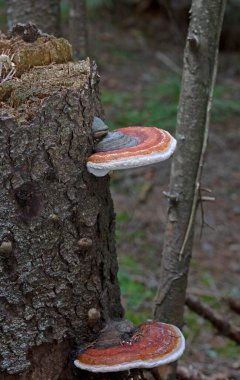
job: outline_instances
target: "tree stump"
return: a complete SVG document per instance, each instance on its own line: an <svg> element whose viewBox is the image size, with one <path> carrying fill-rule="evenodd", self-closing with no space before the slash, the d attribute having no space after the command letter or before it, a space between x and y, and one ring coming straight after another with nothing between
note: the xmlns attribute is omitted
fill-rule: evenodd
<svg viewBox="0 0 240 380"><path fill-rule="evenodd" d="M69 355L76 345L92 339L107 319L121 317L123 313L120 301L115 248L115 217L110 193L108 177L96 178L87 172L85 163L92 150L93 142L91 127L94 116L103 116L99 98L98 85L99 79L95 64L87 60L74 63L68 61L71 57L71 49L66 53L67 42L62 39L58 40L48 36L38 36L30 42L23 41L19 35L1 36L0 45L1 52L6 48L16 65L16 76L0 85L0 97L2 104L0 119L0 163L1 167L0 228L0 379L71 379L68 368ZM56 65L56 57L52 59L47 47L50 42L57 47L55 51L61 62ZM36 51L41 51L40 56L50 58L31 62L31 57L36 57ZM24 54L25 49L31 50L31 54ZM86 379L85 375L78 377Z"/></svg>

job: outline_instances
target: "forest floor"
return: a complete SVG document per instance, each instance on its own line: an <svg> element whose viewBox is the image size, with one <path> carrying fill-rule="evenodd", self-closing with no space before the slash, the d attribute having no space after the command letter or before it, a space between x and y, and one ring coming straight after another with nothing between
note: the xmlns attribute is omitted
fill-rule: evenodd
<svg viewBox="0 0 240 380"><path fill-rule="evenodd" d="M196 224L194 249L189 278L188 293L195 295L222 315L223 320L231 322L236 326L240 326L240 315L230 310L226 301L230 296L240 300L240 190L239 154L240 138L240 76L239 53L225 51L220 53L218 78L216 87L208 149L201 186L211 190L210 196L215 197L215 201L202 204L198 211ZM136 18L132 15L113 15L100 12L96 21L96 16L90 17L90 32L91 54L97 62L101 78L101 93L107 124L113 128L131 125L153 125L167 129L174 133L180 85L184 38L173 26L169 32L169 23L157 17ZM157 289L164 230L167 213L167 201L162 192L168 190L170 171L170 161L158 165L130 171L112 173L111 188L117 216L117 248L119 259L119 276L123 299L127 317L137 323L151 318ZM240 346L219 334L212 325L186 307L184 333L187 339L187 349L179 364L199 369L206 374L212 374L214 379L240 379Z"/></svg>

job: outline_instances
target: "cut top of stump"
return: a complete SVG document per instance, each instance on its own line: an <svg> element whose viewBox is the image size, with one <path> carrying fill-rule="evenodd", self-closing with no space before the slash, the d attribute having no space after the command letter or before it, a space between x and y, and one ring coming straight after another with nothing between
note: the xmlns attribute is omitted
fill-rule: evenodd
<svg viewBox="0 0 240 380"><path fill-rule="evenodd" d="M12 78L0 84L0 92L1 112L10 114L15 117L16 121L21 124L31 122L34 115L38 114L38 110L44 99L50 96L56 91L60 92L68 88L75 89L80 89L87 85L91 71L91 65L89 59L85 61L71 62L72 58L72 51L71 46L67 40L46 35L40 35L34 42L25 42L19 34L13 36L0 34L0 54L6 56L11 60L16 71ZM25 105L28 104L27 111Z"/></svg>

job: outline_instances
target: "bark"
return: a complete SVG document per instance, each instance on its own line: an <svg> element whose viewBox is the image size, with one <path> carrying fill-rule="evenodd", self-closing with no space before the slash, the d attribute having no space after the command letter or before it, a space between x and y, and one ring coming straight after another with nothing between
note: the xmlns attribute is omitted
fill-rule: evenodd
<svg viewBox="0 0 240 380"><path fill-rule="evenodd" d="M88 61L34 67L17 78L3 84L2 88L8 87L8 91L0 93L3 97L0 118L0 164L1 168L0 225L0 378L5 380L16 379L26 380L41 379L71 379L69 365L72 351L79 343L93 339L106 320L123 316L119 288L116 275L117 269L115 246L115 216L109 188L109 177L96 178L86 171L85 162L93 147L91 125L94 116L103 116L98 93L98 76L95 64ZM77 371L78 378L88 378ZM33 46L42 43L40 37Z"/></svg>
<svg viewBox="0 0 240 380"><path fill-rule="evenodd" d="M76 59L85 59L87 55L88 51L88 44L87 21L87 17L86 4L85 0L70 0L69 26L69 38L73 48L73 57Z"/></svg>
<svg viewBox="0 0 240 380"><path fill-rule="evenodd" d="M194 222L197 204L199 197L200 181L207 140L212 97L216 73L219 40L225 5L225 0L215 0L211 1L205 0L192 0L191 16L184 56L184 64L182 84L178 114L176 135L178 142L177 149L172 162L169 196L169 206L160 273L160 285L156 300L155 319L174 324L182 327L185 296L190 259L192 253L193 233ZM175 379L174 370L164 378L169 379Z"/></svg>
<svg viewBox="0 0 240 380"><path fill-rule="evenodd" d="M240 314L240 299L238 298L228 297L224 300L226 300L230 308L231 309L237 313L238 314Z"/></svg>
<svg viewBox="0 0 240 380"><path fill-rule="evenodd" d="M7 11L8 19L8 27L11 29L15 23L26 23L31 22L37 25L37 27L47 33L56 35L60 35L61 28L60 25L60 0L40 0L42 1L34 0L8 0L8 7Z"/></svg>

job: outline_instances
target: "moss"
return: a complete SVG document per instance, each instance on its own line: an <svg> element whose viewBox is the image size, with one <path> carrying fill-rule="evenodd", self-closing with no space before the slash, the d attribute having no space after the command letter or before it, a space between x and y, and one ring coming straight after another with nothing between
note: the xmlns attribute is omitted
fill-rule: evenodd
<svg viewBox="0 0 240 380"><path fill-rule="evenodd" d="M218 346L214 345L213 348L213 349L218 355L223 357L226 358L236 360L239 358L240 352L240 348L238 344L234 342L229 339L225 338L224 343L222 346Z"/></svg>
<svg viewBox="0 0 240 380"><path fill-rule="evenodd" d="M27 71L31 68L37 66L44 66L49 65L52 63L64 63L72 61L72 48L70 44L66 39L62 38L56 38L53 36L45 36L37 38L37 40L31 43L23 41L20 36L9 38L2 34L0 36L0 51L8 51L9 55L13 55L13 61L16 66L16 75L19 76L23 73Z"/></svg>
<svg viewBox="0 0 240 380"><path fill-rule="evenodd" d="M152 304L155 294L155 290L151 289L141 282L145 275L144 269L135 258L129 255L122 255L119 260L120 269L118 275L123 298L125 305L126 309L126 313L125 317L133 322L133 323L138 324L143 322L152 317Z"/></svg>
<svg viewBox="0 0 240 380"><path fill-rule="evenodd" d="M0 87L0 99L2 112L6 112L14 116L18 122L22 123L31 121L36 114L39 107L43 99L50 96L56 91L61 91L64 89L84 86L89 78L90 72L90 65L89 61L83 61L74 63L69 61L72 61L72 48L68 41L63 38L56 38L53 36L44 35L39 37L31 43L25 41L18 35L9 37L0 33L0 52L3 52L11 57L12 61L15 65L16 73L11 80L3 83Z"/></svg>
<svg viewBox="0 0 240 380"><path fill-rule="evenodd" d="M15 116L18 122L31 121L33 116L37 114L37 110L43 99L52 95L56 91L61 91L68 88L77 88L82 87L87 83L90 73L90 64L88 60L74 63L62 64L33 68L28 72L22 75L20 79L14 79L8 82L6 82L0 91L0 101L4 102L1 109L9 112Z"/></svg>
<svg viewBox="0 0 240 380"><path fill-rule="evenodd" d="M12 114L18 122L22 123L31 121L36 114L44 98L51 96L56 91L61 91L68 88L79 88L84 86L87 82L90 75L90 61L70 62L72 58L72 52L71 45L64 38L56 38L52 36L46 36L37 38L37 40L31 43L23 41L19 36L8 38L2 34L0 36L0 51L7 52L8 56L14 55L12 60L16 66L16 75L10 80L4 83L0 87L0 99L2 112L6 112Z"/></svg>
<svg viewBox="0 0 240 380"><path fill-rule="evenodd" d="M17 50L14 56L13 60L17 67L18 73L24 72L30 68L36 66L43 66L48 65L52 63L64 63L72 60L72 50L71 46L68 41L63 38L59 38L59 39L51 37L42 37L32 44L23 43L25 44L22 48Z"/></svg>
<svg viewBox="0 0 240 380"><path fill-rule="evenodd" d="M0 85L0 102L4 102L5 101L9 98L14 87L13 81L7 81Z"/></svg>

